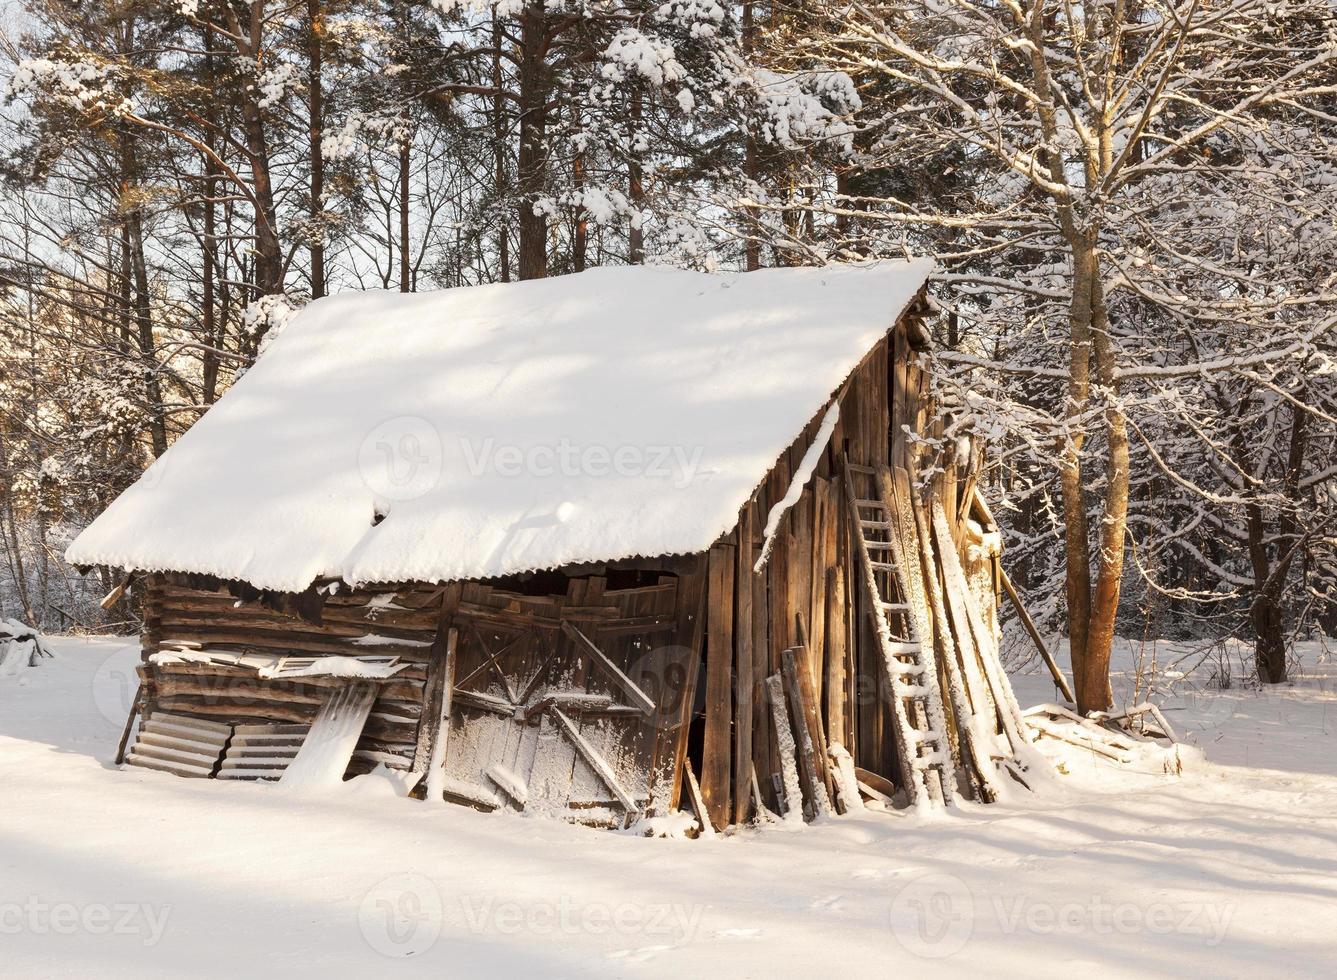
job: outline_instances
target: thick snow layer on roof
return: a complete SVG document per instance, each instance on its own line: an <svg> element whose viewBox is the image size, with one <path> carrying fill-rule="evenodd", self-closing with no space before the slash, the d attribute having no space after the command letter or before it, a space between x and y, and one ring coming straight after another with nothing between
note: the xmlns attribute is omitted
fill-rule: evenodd
<svg viewBox="0 0 1337 980"><path fill-rule="evenodd" d="M313 302L295 317L244 378L69 547L71 563L210 574L276 590L300 591L321 575L354 582L475 579L584 562L702 551L734 526L740 508L783 451L906 307L930 273L929 261L759 271L722 277L658 267L602 268L561 278L406 295L383 292L348 293Z"/></svg>

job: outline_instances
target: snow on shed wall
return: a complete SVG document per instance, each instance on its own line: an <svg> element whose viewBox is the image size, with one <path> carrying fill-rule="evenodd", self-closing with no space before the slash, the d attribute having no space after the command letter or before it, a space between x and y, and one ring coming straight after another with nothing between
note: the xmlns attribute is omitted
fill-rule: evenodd
<svg viewBox="0 0 1337 980"><path fill-rule="evenodd" d="M474 579L590 561L700 552L733 527L743 504L783 451L912 300L932 268L922 260L715 276L658 267L601 268L560 278L405 295L380 291L348 293L311 302L221 400L71 545L66 556L75 564L206 573L276 590L300 591L322 574L356 582Z"/></svg>

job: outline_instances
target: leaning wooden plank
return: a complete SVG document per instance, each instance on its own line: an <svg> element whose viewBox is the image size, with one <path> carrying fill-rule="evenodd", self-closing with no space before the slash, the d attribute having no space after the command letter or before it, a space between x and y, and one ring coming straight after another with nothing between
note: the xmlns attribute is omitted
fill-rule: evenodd
<svg viewBox="0 0 1337 980"><path fill-rule="evenodd" d="M852 757L840 742L832 742L829 747L829 754L832 765L833 776L844 812L863 808L863 803L859 793L858 781Z"/></svg>
<svg viewBox="0 0 1337 980"><path fill-rule="evenodd" d="M308 735L297 755L284 773L279 783L287 788L304 790L336 786L342 782L376 696L376 684L359 680L336 690L319 711Z"/></svg>
<svg viewBox="0 0 1337 980"><path fill-rule="evenodd" d="M834 800L835 788L829 762L827 746L828 740L822 725L820 710L820 694L816 686L816 677L819 672L808 649L800 647L795 650L796 674L803 701L804 715L814 752L816 770L825 788L828 800Z"/></svg>
<svg viewBox="0 0 1337 980"><path fill-rule="evenodd" d="M607 671L620 689L631 701L633 705L647 715L654 714L656 707L655 701L637 685L615 664L602 651L588 636L568 620L563 620L561 628L576 644L591 656L594 662Z"/></svg>
<svg viewBox="0 0 1337 980"><path fill-rule="evenodd" d="M755 765L750 763L750 791L756 820L760 823L773 823L777 817L766 807L757 776Z"/></svg>
<svg viewBox="0 0 1337 980"><path fill-rule="evenodd" d="M580 754L610 790L618 801L629 814L640 812L634 799L621 785L611 766L607 762L583 737L576 726L560 709L552 708L549 713L557 722L559 726Z"/></svg>
<svg viewBox="0 0 1337 980"><path fill-rule="evenodd" d="M1067 702L1075 704L1076 700L1071 687L1061 669L1043 639L1010 578L1005 571L999 568L1002 585L1026 631L1039 652L1060 692Z"/></svg>
<svg viewBox="0 0 1337 980"><path fill-rule="evenodd" d="M949 597L955 602L954 619L958 611L965 622L958 622L958 636L967 631L972 637L1005 734L1017 755L1023 755L1031 740L1021 717L1021 713L998 656L997 645L983 623L954 547L948 546L951 536L942 502L936 499L933 504L933 526L938 540L940 560Z"/></svg>
<svg viewBox="0 0 1337 980"><path fill-rule="evenodd" d="M832 807L818 764L818 750L815 746L808 720L809 708L803 688L802 672L806 669L799 661L797 649L790 648L782 651L782 673L791 716L795 724L797 757L802 788L811 804L814 816L822 817L830 815Z"/></svg>
<svg viewBox="0 0 1337 980"><path fill-rule="evenodd" d="M945 601L937 572L939 561L924 509L916 504L913 509L931 615L935 622L934 638L947 681L948 692L955 717L963 766L977 797L984 802L993 802L999 795L988 747L991 740L982 727L968 694L962 675Z"/></svg>
<svg viewBox="0 0 1337 980"><path fill-rule="evenodd" d="M781 770L780 774L784 792L783 798L779 801L783 818L788 822L801 823L803 819L802 804L802 792L796 757L796 746L786 705L781 674L775 674L765 679L770 703L780 759Z"/></svg>
<svg viewBox="0 0 1337 980"><path fill-rule="evenodd" d="M528 799L528 788L526 782L511 769L501 764L492 764L485 771L487 776L514 801L519 809L524 809Z"/></svg>
<svg viewBox="0 0 1337 980"><path fill-rule="evenodd" d="M699 826L699 837L715 837L716 833L703 798L701 790L694 771L689 760L684 762L684 774L687 784L689 798Z"/></svg>
<svg viewBox="0 0 1337 980"><path fill-rule="evenodd" d="M426 792L428 800L435 802L444 798L444 784L450 720L452 707L458 640L458 631L453 626L447 630L445 653L441 671L442 677L440 686L441 694L439 710L431 756L426 771Z"/></svg>
<svg viewBox="0 0 1337 980"><path fill-rule="evenodd" d="M142 709L143 703L144 690L142 683L137 689L119 742L115 760L116 766L124 763L128 744L135 723Z"/></svg>

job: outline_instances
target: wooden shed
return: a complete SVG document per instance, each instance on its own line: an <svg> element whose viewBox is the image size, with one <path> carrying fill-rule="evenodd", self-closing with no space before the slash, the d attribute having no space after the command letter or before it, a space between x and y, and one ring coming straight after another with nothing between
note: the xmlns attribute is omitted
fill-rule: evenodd
<svg viewBox="0 0 1337 980"><path fill-rule="evenodd" d="M991 802L1005 785L1024 782L1032 753L997 647L998 531L974 488L977 452L939 437L923 371L926 261L713 276L658 268L603 269L551 280L422 294L351 294L316 301L293 320L243 379L69 548L72 563L121 568L142 592L145 624L137 725L127 724L128 762L185 776L322 783L385 767L419 796L615 827L689 808L715 829L779 815L794 819L867 805L952 805L962 797Z"/></svg>

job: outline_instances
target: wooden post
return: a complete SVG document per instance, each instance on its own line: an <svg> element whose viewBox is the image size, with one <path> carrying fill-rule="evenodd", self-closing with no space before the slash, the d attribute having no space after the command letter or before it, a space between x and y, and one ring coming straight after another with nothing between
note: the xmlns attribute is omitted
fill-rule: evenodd
<svg viewBox="0 0 1337 980"><path fill-rule="evenodd" d="M998 570L1002 584L1020 619L1047 666L1056 685L1067 702L1075 704L1076 700L1067 679L1039 633L1038 629L1006 572L1000 566Z"/></svg>
<svg viewBox="0 0 1337 980"><path fill-rule="evenodd" d="M831 811L830 799L825 786L819 760L808 720L809 707L804 695L804 683L802 675L805 671L805 665L799 660L797 648L790 648L782 651L782 666L785 690L788 695L791 719L796 737L796 753L800 778L804 792L810 801L815 816L829 815Z"/></svg>
<svg viewBox="0 0 1337 980"><path fill-rule="evenodd" d="M440 685L441 696L439 713L436 720L436 733L426 776L427 797L429 801L438 802L444 797L446 756L452 702L458 633L452 626L448 631Z"/></svg>
<svg viewBox="0 0 1337 980"><path fill-rule="evenodd" d="M765 679L777 741L780 769L779 774L783 788L783 797L778 801L782 816L789 821L802 821L802 793L796 758L795 744L788 712L785 705L784 685L780 674L774 674Z"/></svg>
<svg viewBox="0 0 1337 980"><path fill-rule="evenodd" d="M708 567L707 663L706 670L705 728L701 772L703 798L711 821L721 830L729 824L730 814L732 690L731 682L734 663L734 602L735 550L733 545L718 544L709 552Z"/></svg>
<svg viewBox="0 0 1337 980"><path fill-rule="evenodd" d="M744 507L740 521L736 571L736 613L734 634L735 662L733 684L735 703L734 720L733 775L733 824L744 824L748 819L750 798L749 775L752 769L753 705L753 579L760 577L752 571L753 551L753 510L750 505Z"/></svg>
<svg viewBox="0 0 1337 980"><path fill-rule="evenodd" d="M118 747L114 763L119 766L124 763L128 743L135 721L141 710L143 695L143 686L142 681L137 689Z"/></svg>
<svg viewBox="0 0 1337 980"><path fill-rule="evenodd" d="M826 579L827 628L826 649L826 681L825 686L828 742L835 742L852 751L852 747L846 744L846 711L847 707L846 698L846 662L845 581L842 567L827 568Z"/></svg>

